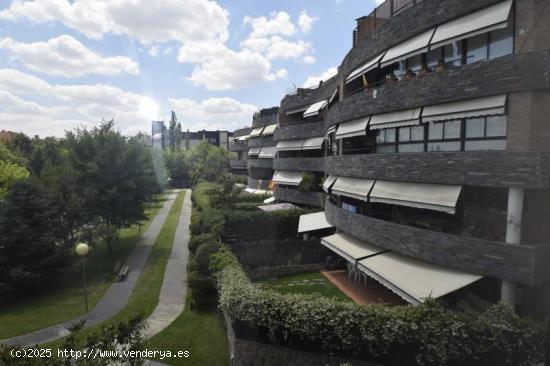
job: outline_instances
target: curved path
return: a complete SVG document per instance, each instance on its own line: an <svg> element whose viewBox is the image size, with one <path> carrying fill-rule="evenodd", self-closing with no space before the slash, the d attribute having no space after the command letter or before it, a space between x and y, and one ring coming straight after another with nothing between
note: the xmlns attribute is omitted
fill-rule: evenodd
<svg viewBox="0 0 550 366"><path fill-rule="evenodd" d="M188 244L190 236L190 232L189 228L192 209L191 198L191 190L186 190L182 211L179 217L171 253L168 260L159 297L159 301L152 313L146 320L146 327L144 333L145 338L150 338L163 330L179 316L184 310L187 291L187 265L189 257Z"/></svg>
<svg viewBox="0 0 550 366"><path fill-rule="evenodd" d="M134 250L127 259L125 263L130 268L126 280L122 282L112 282L103 297L89 313L81 317L56 325L51 326L37 331L6 339L0 340L0 344L28 346L50 342L66 336L70 334L69 330L73 324L83 319L86 321L85 328L105 321L111 318L121 311L125 306L135 286L150 253L151 249L155 242L177 195L178 191L173 189L169 194L163 206L153 220L145 233L143 234ZM187 201L188 195L185 198Z"/></svg>

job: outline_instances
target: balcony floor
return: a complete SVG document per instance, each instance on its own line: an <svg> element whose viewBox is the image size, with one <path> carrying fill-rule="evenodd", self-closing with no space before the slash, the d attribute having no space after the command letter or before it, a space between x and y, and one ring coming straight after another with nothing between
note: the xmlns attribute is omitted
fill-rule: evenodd
<svg viewBox="0 0 550 366"><path fill-rule="evenodd" d="M321 270L321 273L334 285L347 296L356 303L361 305L374 304L401 305L407 305L407 302L378 283L373 281L366 283L362 279L357 281L352 278L349 278L346 270L342 269L343 270Z"/></svg>

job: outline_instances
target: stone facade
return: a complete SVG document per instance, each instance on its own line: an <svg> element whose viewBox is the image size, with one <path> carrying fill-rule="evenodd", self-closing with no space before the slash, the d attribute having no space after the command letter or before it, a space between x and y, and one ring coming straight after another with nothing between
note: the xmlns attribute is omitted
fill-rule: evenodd
<svg viewBox="0 0 550 366"><path fill-rule="evenodd" d="M394 153L384 154L351 155L331 156L327 158L326 171L329 175L399 181L448 184L457 184L477 186L504 187L514 186L528 188L550 188L550 155L546 153L532 152L486 151L471 151L469 152L430 152L399 154Z"/></svg>
<svg viewBox="0 0 550 366"><path fill-rule="evenodd" d="M273 166L273 159L265 159L261 158L263 159L249 159L247 162L247 167L250 168L266 168L271 169Z"/></svg>
<svg viewBox="0 0 550 366"><path fill-rule="evenodd" d="M299 204L312 206L317 207L323 207L324 203L324 198L323 193L319 192L307 192L301 191L297 189L290 189L279 187L277 187L274 192L274 195L277 200Z"/></svg>
<svg viewBox="0 0 550 366"><path fill-rule="evenodd" d="M325 164L326 160L323 156L319 158L278 158L274 159L273 164L273 168L277 170L303 171L312 172L321 172L325 171Z"/></svg>
<svg viewBox="0 0 550 366"><path fill-rule="evenodd" d="M265 136L267 137L257 138L252 138L248 140L248 146L251 147L269 147L276 146L276 142L273 140L273 136Z"/></svg>
<svg viewBox="0 0 550 366"><path fill-rule="evenodd" d="M305 123L290 126L280 127L276 130L273 139L276 141L286 140L301 139L307 138L325 136L326 130L323 120L319 122Z"/></svg>
<svg viewBox="0 0 550 366"><path fill-rule="evenodd" d="M356 214L342 210L328 200L325 204L325 212L328 221L338 229L368 242L396 252L453 268L528 285L537 285L550 280L550 272L544 260L550 252L550 244L532 245L513 245L505 243L464 237L411 227Z"/></svg>
<svg viewBox="0 0 550 366"><path fill-rule="evenodd" d="M334 77L324 82L321 86L314 88L308 88L310 89L298 88L296 93L285 96L281 102L280 113L285 113L286 111L305 106L312 104L318 101L330 98L334 91L337 87L339 82L338 77Z"/></svg>

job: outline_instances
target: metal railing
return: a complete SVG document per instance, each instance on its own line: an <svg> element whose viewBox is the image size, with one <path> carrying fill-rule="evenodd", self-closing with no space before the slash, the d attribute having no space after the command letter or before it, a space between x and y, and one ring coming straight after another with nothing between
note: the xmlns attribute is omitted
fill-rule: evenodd
<svg viewBox="0 0 550 366"><path fill-rule="evenodd" d="M365 18L370 21L371 30L373 30L384 24L385 21L391 18L405 10L412 7L417 4L423 0L386 0L377 7L368 15ZM355 46L359 40L359 26L353 30L353 46Z"/></svg>

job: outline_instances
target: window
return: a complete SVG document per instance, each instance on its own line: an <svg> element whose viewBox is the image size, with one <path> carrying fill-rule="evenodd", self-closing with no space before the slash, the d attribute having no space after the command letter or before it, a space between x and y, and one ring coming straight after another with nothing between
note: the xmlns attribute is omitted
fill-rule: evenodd
<svg viewBox="0 0 550 366"><path fill-rule="evenodd" d="M467 40L466 64L470 64L478 61L487 59L488 54L487 47L487 34L480 34L482 35L475 36L468 39Z"/></svg>
<svg viewBox="0 0 550 366"><path fill-rule="evenodd" d="M460 151L462 145L460 140L461 134L461 120L452 120L454 121L440 122L433 122L429 124L428 131L428 140L427 151Z"/></svg>
<svg viewBox="0 0 550 366"><path fill-rule="evenodd" d="M358 213L357 206L343 202L342 203L342 209L353 213Z"/></svg>
<svg viewBox="0 0 550 366"><path fill-rule="evenodd" d="M409 69L416 73L421 70L422 66L422 55L417 55L407 59L407 70Z"/></svg>
<svg viewBox="0 0 550 366"><path fill-rule="evenodd" d="M486 150L505 150L506 146L507 120L506 116L489 116L491 117L465 119L465 138L464 149L465 151Z"/></svg>
<svg viewBox="0 0 550 366"><path fill-rule="evenodd" d="M424 126L414 126L412 127L403 127L399 128L399 135L398 152L424 152Z"/></svg>
<svg viewBox="0 0 550 366"><path fill-rule="evenodd" d="M508 55L513 53L513 33L512 29L509 25L507 28L503 29L495 30L489 33L489 41L488 58L491 59Z"/></svg>
<svg viewBox="0 0 550 366"><path fill-rule="evenodd" d="M443 54L444 62L447 63L451 63L455 65L461 65L462 61L462 42L453 42L453 43L443 46Z"/></svg>
<svg viewBox="0 0 550 366"><path fill-rule="evenodd" d="M377 135L376 144L376 151L379 153L388 153L395 152L396 132L396 128L390 128L388 129L382 129L378 130Z"/></svg>

